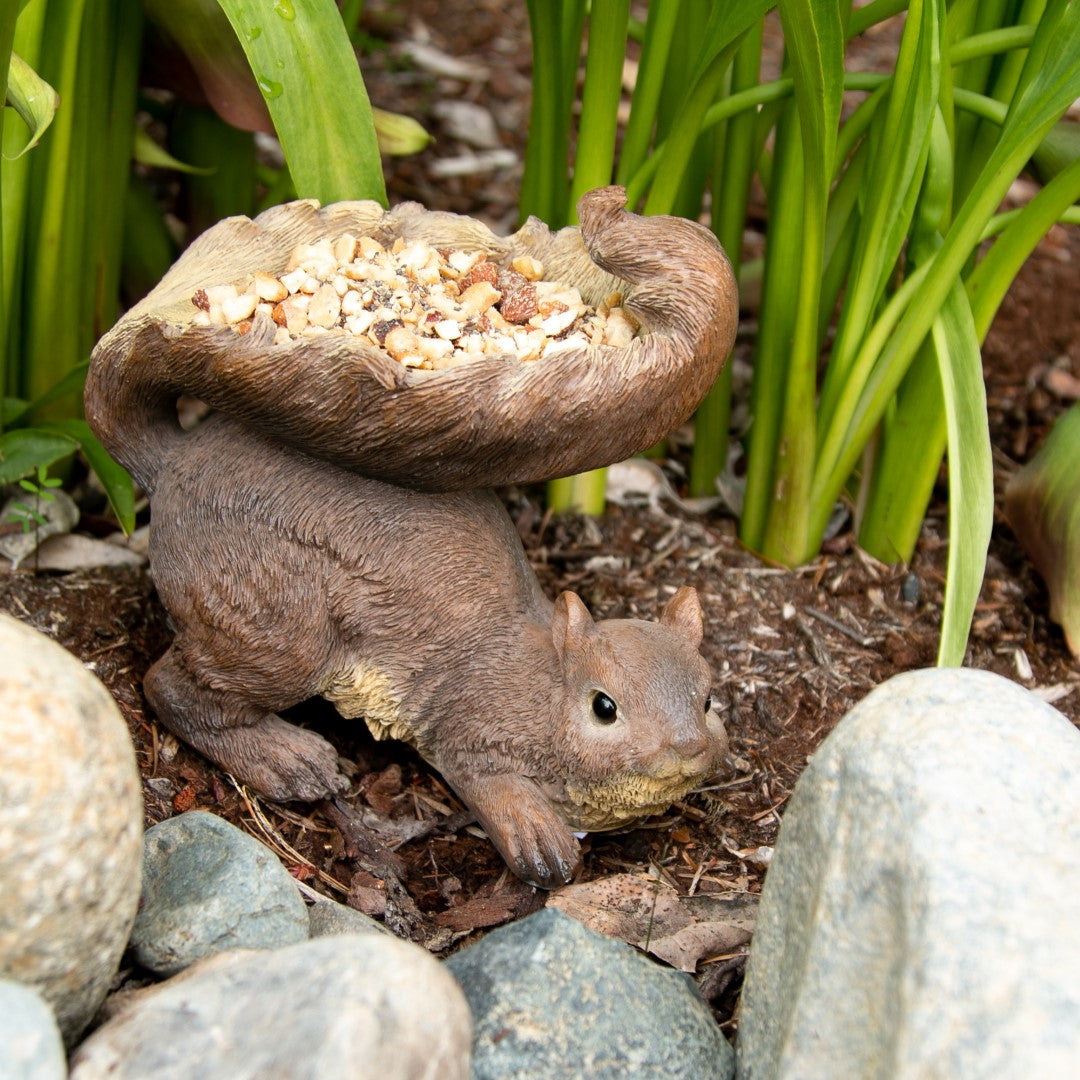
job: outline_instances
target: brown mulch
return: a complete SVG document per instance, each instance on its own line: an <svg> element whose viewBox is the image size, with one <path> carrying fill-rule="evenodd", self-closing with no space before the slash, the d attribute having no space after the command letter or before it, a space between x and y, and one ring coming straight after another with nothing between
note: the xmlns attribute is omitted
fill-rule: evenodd
<svg viewBox="0 0 1080 1080"><path fill-rule="evenodd" d="M548 593L575 588L597 616L652 616L679 585L696 585L707 617L704 653L714 670L714 693L731 737L731 770L660 818L621 835L594 835L586 840L583 880L628 871L658 874L682 893L758 892L785 804L809 756L840 718L871 689L901 671L934 664L941 608L947 533L943 491L937 492L910 567L882 566L841 534L816 561L794 572L768 566L738 545L733 521L717 513L696 517L668 505L613 506L601 520L545 517L539 491L513 491L506 497L532 561ZM46 632L88 664L108 686L128 721L143 774L147 826L189 808L209 809L267 841L303 885L371 913L439 954L544 904L544 896L513 878L440 777L406 747L371 741L362 725L343 721L319 702L302 706L297 717L323 731L355 766L352 791L335 805L281 807L256 800L162 729L144 705L140 678L170 640L166 620L145 571L36 575L30 569L0 576L0 608ZM1047 595L1000 514L1000 493L1011 470L1032 454L1080 380L1080 306L1063 300L1075 294L1080 241L1077 230L1055 228L1014 284L984 349L999 508L966 663L1007 676L1045 697L1080 726L1080 667L1047 617ZM432 163L473 152L441 132L432 110L438 101L455 97L489 107L504 146L520 153L527 124L529 61L524 4L403 2L369 6L369 30L387 46L364 68L374 102L417 116L440 136L434 147L387 169L393 201L415 197L430 207L476 214L504 229L513 228L520 168L437 179ZM484 70L484 78L464 81L428 73L409 62L401 42L417 37ZM738 963L702 964L698 979L721 1019L729 1018L738 986ZM678 487L678 455L666 468ZM743 334L737 352L749 356L749 334Z"/></svg>

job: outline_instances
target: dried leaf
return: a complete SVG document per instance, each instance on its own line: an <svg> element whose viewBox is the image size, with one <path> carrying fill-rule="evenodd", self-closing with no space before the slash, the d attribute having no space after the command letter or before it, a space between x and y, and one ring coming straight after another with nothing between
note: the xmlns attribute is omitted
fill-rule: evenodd
<svg viewBox="0 0 1080 1080"><path fill-rule="evenodd" d="M516 879L508 877L501 888L491 896L478 896L440 912L435 919L437 926L457 932L496 926L526 915L537 909L539 905L536 892L533 888ZM459 883L456 892L461 890Z"/></svg>
<svg viewBox="0 0 1080 1080"><path fill-rule="evenodd" d="M400 765L393 763L386 768L364 791L364 798L370 806L380 813L388 816L392 814L396 797L400 795L402 790L402 771Z"/></svg>
<svg viewBox="0 0 1080 1080"><path fill-rule="evenodd" d="M387 895L385 882L363 871L358 871L351 880L348 896L348 905L371 917L380 917L386 915L387 905Z"/></svg>
<svg viewBox="0 0 1080 1080"><path fill-rule="evenodd" d="M693 972L700 960L735 950L749 941L754 927L757 898L748 894L732 892L683 897L664 882L628 874L620 874L561 889L551 895L547 902L596 931L625 941L686 972Z"/></svg>
<svg viewBox="0 0 1080 1080"><path fill-rule="evenodd" d="M478 928L499 926L513 918L518 905L514 898L503 895L491 897L477 897L462 904L439 913L435 920L438 926L457 931L470 931Z"/></svg>

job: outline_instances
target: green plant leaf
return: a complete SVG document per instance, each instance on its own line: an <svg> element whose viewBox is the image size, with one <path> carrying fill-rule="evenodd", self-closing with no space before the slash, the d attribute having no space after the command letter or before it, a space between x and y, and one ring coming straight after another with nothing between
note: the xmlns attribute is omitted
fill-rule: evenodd
<svg viewBox="0 0 1080 1080"><path fill-rule="evenodd" d="M14 421L25 413L28 403L22 398L4 397L0 406L0 432L12 426Z"/></svg>
<svg viewBox="0 0 1080 1080"><path fill-rule="evenodd" d="M838 326L821 395L820 414L823 427L830 423L838 386L848 377L858 347L894 272L909 227L929 151L932 120L937 106L940 39L944 23L943 5L937 0L911 0L886 106L877 112L872 156L864 188L864 209Z"/></svg>
<svg viewBox="0 0 1080 1080"><path fill-rule="evenodd" d="M618 183L625 185L646 158L654 127L671 45L678 23L680 4L675 2L649 4L642 49L627 122L621 149L616 177Z"/></svg>
<svg viewBox="0 0 1080 1080"><path fill-rule="evenodd" d="M87 78L85 63L94 36L84 25L103 15L101 8L85 19L86 0L58 0L51 2L35 67L57 88L61 102L50 131L36 153L29 155L21 274L22 280L21 338L17 351L22 358L16 392L31 399L55 383L91 349L92 335L86 319L88 305L82 289L75 286L71 267L86 267L87 233L85 196L89 164L87 150L90 140L88 114L91 103L79 81ZM65 319L56 318L55 296L68 295ZM93 281L87 272L85 282Z"/></svg>
<svg viewBox="0 0 1080 1080"><path fill-rule="evenodd" d="M585 191L611 183L614 162L623 66L626 48L626 36L629 13L629 0L593 0L589 23L589 46L587 51L585 80L582 97L582 109L567 219L572 224L577 222L576 201Z"/></svg>
<svg viewBox="0 0 1080 1080"><path fill-rule="evenodd" d="M145 166L165 169L188 174L208 175L214 172L213 167L201 167L185 163L175 157L153 140L147 132L141 128L137 128L134 135L133 148L133 156L135 161Z"/></svg>
<svg viewBox="0 0 1080 1080"><path fill-rule="evenodd" d="M912 556L946 448L947 435L945 411L939 369L941 362L933 335L926 336L882 420L871 465L865 461L860 487L859 544L876 558L890 562L907 562ZM930 261L940 249L951 206L953 175L953 150L943 112L938 108L933 114L929 152L918 200L914 208L905 257L907 273Z"/></svg>
<svg viewBox="0 0 1080 1080"><path fill-rule="evenodd" d="M748 437L746 492L740 524L740 540L752 549L761 551L770 510L783 411L783 389L787 378L795 314L791 298L798 295L801 267L799 256L804 225L802 143L798 127L798 114L790 102L777 123L769 198L769 220L761 293L761 304L750 397L751 426Z"/></svg>
<svg viewBox="0 0 1080 1080"><path fill-rule="evenodd" d="M5 404L4 427L24 426L55 401L77 394L81 396L89 363L85 361L74 368L32 402L27 402L16 399L6 399ZM10 413L8 409L9 402L12 407Z"/></svg>
<svg viewBox="0 0 1080 1080"><path fill-rule="evenodd" d="M79 447L102 484L108 499L124 532L129 535L134 527L135 520L134 505L134 488L130 475L120 466L114 462L84 420L71 419L45 422L39 429L44 433L68 440Z"/></svg>
<svg viewBox="0 0 1080 1080"><path fill-rule="evenodd" d="M257 86L245 53L224 12L216 0L143 0L146 16L167 44L181 52L193 71L200 90L212 109L227 123L242 130L274 133L267 104Z"/></svg>
<svg viewBox="0 0 1080 1080"><path fill-rule="evenodd" d="M434 137L424 129L422 125L412 117L376 108L372 108L372 112L379 149L385 155L400 156L418 153L434 141Z"/></svg>
<svg viewBox="0 0 1080 1080"><path fill-rule="evenodd" d="M21 428L0 435L0 484L12 483L35 473L39 466L48 466L78 449L78 441L59 432L38 428Z"/></svg>
<svg viewBox="0 0 1080 1080"><path fill-rule="evenodd" d="M1080 4L1074 0L1051 0L1032 40L1016 97L1012 100L1000 136L978 178L954 218L939 253L925 266L926 270L887 343L872 328L856 362L869 361L873 368L865 380L848 380L841 394L850 398L838 406L829 429L822 434L814 480L812 542L816 545L823 533L832 501L839 494L925 337L1009 187L1052 126L1080 92L1080 65L1075 64L1073 43L1080 38Z"/></svg>
<svg viewBox="0 0 1080 1080"><path fill-rule="evenodd" d="M370 103L349 38L334 0L274 0L273 4L244 0L218 0L246 56L269 111L300 198L314 197L325 204L349 199L372 199L388 205Z"/></svg>
<svg viewBox="0 0 1080 1080"><path fill-rule="evenodd" d="M677 110L677 118L665 140L654 151L651 172L655 175L645 206L646 214L672 213L699 139L705 127L705 117L723 85L725 75L741 38L776 3L765 0L753 0L747 3L714 5L704 33L704 40L686 92Z"/></svg>
<svg viewBox="0 0 1080 1080"><path fill-rule="evenodd" d="M931 331L939 362L948 436L949 509L949 543L946 587L937 665L941 666L961 666L972 620L985 570L986 556L993 523L993 463L986 414L986 402L979 343L968 299L961 282L955 281Z"/></svg>
<svg viewBox="0 0 1080 1080"><path fill-rule="evenodd" d="M728 118L714 131L711 206L711 227L727 253L737 280L742 277L742 242L751 185L755 169L757 113L747 112ZM710 496L716 492L717 479L726 467L729 445L733 366L727 362L718 379L696 412L689 480L690 494L695 497ZM757 85L760 75L764 25L760 20L742 38L733 60L727 92L732 94Z"/></svg>
<svg viewBox="0 0 1080 1080"><path fill-rule="evenodd" d="M59 103L59 96L53 87L43 79L15 53L11 53L7 87L7 102L25 122L30 132L28 140L19 152L12 156L17 157L36 145L52 121Z"/></svg>
<svg viewBox="0 0 1080 1080"><path fill-rule="evenodd" d="M738 4L721 3L712 5L708 23L703 33L703 42L691 81L695 82L701 78L721 53L726 50L771 10L777 6L777 0L744 0Z"/></svg>
<svg viewBox="0 0 1080 1080"><path fill-rule="evenodd" d="M1080 123L1069 120L1060 120L1048 133L1033 155L1033 162L1040 179L1047 182L1080 158Z"/></svg>
<svg viewBox="0 0 1080 1080"><path fill-rule="evenodd" d="M568 168L571 113L586 6L584 0L526 0L532 42L533 74L529 135L526 146L520 201L520 218L535 215L552 227L564 226L569 202L569 173Z"/></svg>
<svg viewBox="0 0 1080 1080"><path fill-rule="evenodd" d="M1020 268L1042 237L1065 210L1080 198L1080 158L1063 167L1054 177L1011 221L967 279L966 283L980 341L984 339L999 305Z"/></svg>
<svg viewBox="0 0 1080 1080"><path fill-rule="evenodd" d="M823 3L818 0L782 0L779 6L794 85L803 156L802 185L802 236L797 250L781 240L779 258L790 258L799 264L794 316L782 396L782 415L762 551L768 556L792 565L814 555L818 545L809 536L809 507L816 437L815 408L820 287L823 272L828 201L844 81L844 45L843 22L839 3ZM774 236L773 253L778 252Z"/></svg>

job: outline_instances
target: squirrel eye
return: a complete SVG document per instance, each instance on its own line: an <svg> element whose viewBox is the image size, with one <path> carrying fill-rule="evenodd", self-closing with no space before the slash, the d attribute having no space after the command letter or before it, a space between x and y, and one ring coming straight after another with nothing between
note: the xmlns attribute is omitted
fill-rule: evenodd
<svg viewBox="0 0 1080 1080"><path fill-rule="evenodd" d="M617 708L616 704L609 696L602 692L596 692L593 697L592 704L592 708L594 713L597 718L606 723L610 723L614 721L616 716Z"/></svg>
<svg viewBox="0 0 1080 1080"><path fill-rule="evenodd" d="M712 709L713 705L713 700L711 695L706 697L704 705L704 711L707 715Z"/></svg>

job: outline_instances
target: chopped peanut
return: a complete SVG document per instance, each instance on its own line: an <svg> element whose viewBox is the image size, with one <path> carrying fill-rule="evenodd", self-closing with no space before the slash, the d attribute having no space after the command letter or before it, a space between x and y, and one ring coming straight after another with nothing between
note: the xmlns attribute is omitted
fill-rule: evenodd
<svg viewBox="0 0 1080 1080"><path fill-rule="evenodd" d="M191 323L204 326L227 325L238 333L248 333L254 320L268 317L276 324L275 345L324 333L346 332L407 366L439 370L487 357L505 357L529 363L570 349L626 347L639 331L638 321L622 306L622 295L614 292L597 309L586 305L576 287L543 280L544 265L530 255L517 256L507 265L495 264L484 251L449 250L398 237L387 249L374 238L346 235L296 246L281 274L258 272L238 285L211 285L197 291L191 299L197 309Z"/></svg>

